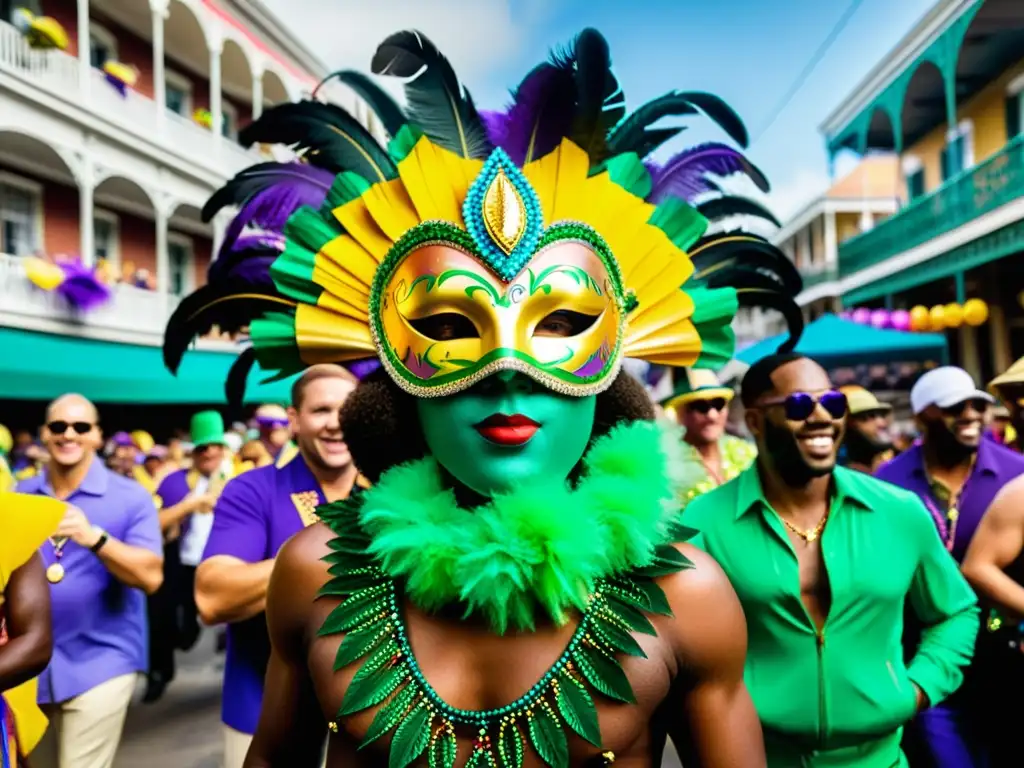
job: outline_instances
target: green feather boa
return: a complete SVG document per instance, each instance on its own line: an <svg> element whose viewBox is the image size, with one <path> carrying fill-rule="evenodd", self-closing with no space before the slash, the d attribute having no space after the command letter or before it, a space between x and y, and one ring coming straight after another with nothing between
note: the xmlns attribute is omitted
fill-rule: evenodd
<svg viewBox="0 0 1024 768"><path fill-rule="evenodd" d="M378 484L364 494L359 518L371 541L369 549L389 576L401 582L413 603L430 612L457 603L487 619L496 632L533 629L538 606L557 623L564 623L573 609L583 610L596 580L650 564L656 546L667 541L669 524L679 516L683 496L678 477L672 473L682 466L679 432L647 421L619 425L592 444L584 459L584 470L575 488L555 477L496 497L484 506L468 510L457 505L453 491L444 487L438 465L431 457L394 468L383 475Z"/></svg>

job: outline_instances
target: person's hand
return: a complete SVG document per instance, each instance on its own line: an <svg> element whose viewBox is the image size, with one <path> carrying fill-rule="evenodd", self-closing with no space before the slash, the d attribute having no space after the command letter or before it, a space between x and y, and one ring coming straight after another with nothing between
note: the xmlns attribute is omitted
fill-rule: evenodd
<svg viewBox="0 0 1024 768"><path fill-rule="evenodd" d="M101 535L95 531L83 511L73 505L69 505L58 527L55 536L67 538L85 548L91 548L97 544Z"/></svg>
<svg viewBox="0 0 1024 768"><path fill-rule="evenodd" d="M915 712L917 713L921 712L929 707L930 703L927 696L916 683L912 683L916 698L916 708Z"/></svg>
<svg viewBox="0 0 1024 768"><path fill-rule="evenodd" d="M207 493L195 497L193 502L194 506L194 512L202 514L207 514L212 512L218 497L215 494Z"/></svg>

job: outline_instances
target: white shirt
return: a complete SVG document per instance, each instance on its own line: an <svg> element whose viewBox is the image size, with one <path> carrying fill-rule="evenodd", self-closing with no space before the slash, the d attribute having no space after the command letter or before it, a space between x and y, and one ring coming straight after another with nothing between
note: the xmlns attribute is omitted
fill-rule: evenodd
<svg viewBox="0 0 1024 768"><path fill-rule="evenodd" d="M213 525L213 513L196 513L191 515L187 529L180 542L180 559L182 564L195 567L201 562L203 553ZM194 488L188 497L200 496L206 493L210 482L208 477L199 475Z"/></svg>

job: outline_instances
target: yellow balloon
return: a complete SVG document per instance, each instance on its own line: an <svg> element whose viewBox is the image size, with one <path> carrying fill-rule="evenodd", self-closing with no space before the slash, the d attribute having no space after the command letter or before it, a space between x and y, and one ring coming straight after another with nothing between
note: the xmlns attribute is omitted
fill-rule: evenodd
<svg viewBox="0 0 1024 768"><path fill-rule="evenodd" d="M973 298L964 303L963 310L963 320L970 326L979 326L985 323L989 316L989 309L987 304L984 300Z"/></svg>
<svg viewBox="0 0 1024 768"><path fill-rule="evenodd" d="M946 324L945 315L945 307L942 305L936 305L931 308L929 312L929 322L930 326L933 331L942 331Z"/></svg>
<svg viewBox="0 0 1024 768"><path fill-rule="evenodd" d="M58 266L45 261L37 257L26 257L24 261L24 269L29 280L35 285L41 289L48 292L53 290L63 282L65 275L63 270Z"/></svg>
<svg viewBox="0 0 1024 768"><path fill-rule="evenodd" d="M910 310L911 326L911 330L920 332L928 330L929 326L929 312L926 306L919 305L914 307Z"/></svg>
<svg viewBox="0 0 1024 768"><path fill-rule="evenodd" d="M963 307L956 303L945 304L943 316L945 325L950 328L958 328L963 323L964 317Z"/></svg>

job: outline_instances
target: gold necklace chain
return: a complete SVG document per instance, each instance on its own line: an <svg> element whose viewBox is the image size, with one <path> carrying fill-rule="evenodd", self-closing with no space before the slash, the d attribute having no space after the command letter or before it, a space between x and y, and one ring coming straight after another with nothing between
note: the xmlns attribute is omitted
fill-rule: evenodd
<svg viewBox="0 0 1024 768"><path fill-rule="evenodd" d="M829 517L829 512L827 509L822 518L813 528L806 530L801 529L790 522L780 515L779 518L786 528L804 540L808 544L812 543L820 537L824 529Z"/></svg>

